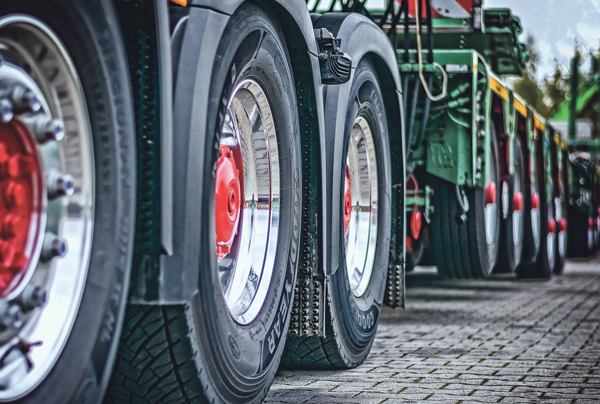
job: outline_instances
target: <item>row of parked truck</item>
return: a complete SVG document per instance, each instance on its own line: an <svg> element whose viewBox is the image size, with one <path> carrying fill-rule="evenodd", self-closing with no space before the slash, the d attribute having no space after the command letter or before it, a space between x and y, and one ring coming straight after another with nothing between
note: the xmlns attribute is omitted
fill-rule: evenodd
<svg viewBox="0 0 600 404"><path fill-rule="evenodd" d="M331 0L4 0L0 10L0 401L32 403L116 403L259 402L265 397L278 368L344 369L360 365L370 352L383 306L403 307L405 271L420 265L436 265L441 276L455 279L486 278L499 271L529 278L548 278L563 271L566 255L587 256L597 250L600 197L597 140L566 139L506 84L503 77L522 74L528 57L518 40L521 24L509 9L484 9L481 0Z"/></svg>

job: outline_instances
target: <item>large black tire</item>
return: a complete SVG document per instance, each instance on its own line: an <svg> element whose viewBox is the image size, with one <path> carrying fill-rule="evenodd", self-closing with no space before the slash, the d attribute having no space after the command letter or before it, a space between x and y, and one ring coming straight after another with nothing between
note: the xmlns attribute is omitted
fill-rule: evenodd
<svg viewBox="0 0 600 404"><path fill-rule="evenodd" d="M508 191L507 200L502 199L502 204L508 204L502 207L507 216L503 215L501 223L501 234L499 260L496 271L500 273L510 273L514 272L520 263L523 249L524 239L523 207L521 203L520 211L515 211L514 198L515 192L523 193L525 173L524 168L522 151L519 139L517 138L514 143L514 172L507 182L508 184Z"/></svg>
<svg viewBox="0 0 600 404"><path fill-rule="evenodd" d="M532 264L522 264L517 270L517 275L521 278L529 278L548 279L552 274L556 260L556 247L555 236L551 237L549 231L549 219L555 219L555 214L554 199L552 195L553 184L551 179L545 179L546 173L543 166L538 165L538 177L540 185L540 250L536 262Z"/></svg>
<svg viewBox="0 0 600 404"><path fill-rule="evenodd" d="M101 401L110 376L120 335L128 289L134 240L136 185L136 160L132 98L128 68L117 18L110 1L40 0L1 2L0 16L14 15L32 17L51 30L68 54L62 53L60 57L52 50L53 46L33 48L37 59L33 63L47 63L44 68L32 72L26 61L20 68L29 73L38 86L44 83L44 92L55 92L63 79L71 74L62 75L53 63L61 58L70 59L76 79L80 81L83 92L77 92L87 105L83 115L89 122L91 134L88 139L87 131L78 132L76 124L78 118L74 115L68 89L57 97L66 102L58 107L61 118L66 120L69 115L73 119L66 127L66 136L60 143L69 145L71 153L89 142L93 153L93 162L83 161L83 166L91 164L95 191L92 215L94 222L92 233L77 242L82 245L91 242L89 260L76 270L87 274L80 303L70 330L71 324L54 324L67 332L66 342L56 361L33 389L21 392L20 403L95 403ZM76 218L78 209L82 209L80 215L86 215L78 200L70 200L68 206L69 214ZM10 398L12 386L4 386L0 395L2 401ZM73 174L77 188L84 183L86 177ZM69 254L77 254L77 245L73 242L64 259L70 259ZM48 306L56 297L49 291ZM33 371L41 364L33 358ZM81 167L67 167L66 170L85 170ZM20 41L15 32L11 40ZM43 316L45 308L36 314ZM30 19L25 25L34 26ZM22 372L18 377L26 380ZM7 377L3 369L3 381ZM13 59L18 64L24 61Z"/></svg>
<svg viewBox="0 0 600 404"><path fill-rule="evenodd" d="M205 259L205 266L199 270L198 292L187 305L155 307L129 306L122 341L112 383L109 402L179 403L196 402L258 403L265 397L277 370L285 343L292 303L300 241L299 226L302 207L300 145L296 96L289 58L278 27L264 10L248 2L231 17L220 43L212 76L206 79L210 84L209 100L218 100L209 104L206 133L208 148L196 152L205 156L203 172L196 173L208 204L203 202L201 212L199 255ZM215 226L215 170L219 156L219 145L230 97L241 93L250 82L252 89L261 88L268 102L258 105L270 108L274 126L263 130L275 130L279 163L280 201L278 237L276 241L272 276L256 315L246 321L233 315L226 303L216 255ZM260 128L249 126L248 134ZM269 118L261 113L262 120Z"/></svg>
<svg viewBox="0 0 600 404"><path fill-rule="evenodd" d="M496 202L496 208L489 240L486 233L485 216L486 205L483 188L464 188L464 192L467 196L469 209L466 215L466 222L461 221L459 216L462 211L457 196L457 185L431 175L431 185L435 192L433 199L434 212L432 218L430 237L432 242L432 254L440 276L447 278L467 279L478 278L486 278L490 276L497 260L500 242L500 212L498 200ZM500 189L498 169L498 158L496 140L492 127L492 136L490 153L491 177L496 187L496 191Z"/></svg>
<svg viewBox="0 0 600 404"><path fill-rule="evenodd" d="M568 229L567 212L567 196L563 183L559 187L559 195L555 196L554 201L556 228L555 247L556 255L555 264L553 270L553 274L562 274L563 272L567 255L568 245L567 229L562 229L561 220L565 223Z"/></svg>
<svg viewBox="0 0 600 404"><path fill-rule="evenodd" d="M340 369L357 367L365 360L371 348L375 335L383 301L389 256L389 246L391 227L391 178L388 130L383 100L375 70L366 60L362 60L358 65L354 74L349 97L349 105L345 123L344 156L339 172L344 175L351 133L359 117L367 121L371 131L374 147L378 179L377 230L376 248L370 280L362 294L356 296L352 289L345 259L341 262L329 281L329 294L330 300L327 321L326 337L290 337L287 342L282 365L287 367L321 369ZM339 207L344 206L344 188L337 190ZM341 235L345 234L342 220L339 230ZM345 244L339 247L345 252ZM343 244L345 237L339 237Z"/></svg>
<svg viewBox="0 0 600 404"><path fill-rule="evenodd" d="M593 232L589 227L589 216L570 204L567 209L568 214L567 216L568 224L567 228L568 246L568 254L570 257L579 258L590 256L593 252L594 245Z"/></svg>
<svg viewBox="0 0 600 404"><path fill-rule="evenodd" d="M531 264L536 262L540 249L541 230L540 219L540 209L539 204L540 194L539 177L537 173L530 178L530 184L525 187L523 198L524 241L522 255L522 264ZM537 171L537 166L535 154L529 151L529 162L530 172ZM532 198L536 198L537 208L533 209L534 205Z"/></svg>

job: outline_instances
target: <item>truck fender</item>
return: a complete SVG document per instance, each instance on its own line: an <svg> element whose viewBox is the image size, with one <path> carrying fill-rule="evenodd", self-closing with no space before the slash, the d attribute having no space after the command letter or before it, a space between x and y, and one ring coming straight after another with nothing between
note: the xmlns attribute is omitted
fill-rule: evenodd
<svg viewBox="0 0 600 404"><path fill-rule="evenodd" d="M315 29L326 28L337 38L341 39L341 50L352 58L354 70L362 58L369 57L374 65L379 77L382 95L387 98L386 111L392 153L396 152L400 161L395 162L392 177L394 184L404 184L405 173L403 112L401 94L401 87L395 52L388 38L381 29L366 17L359 14L328 13L315 18ZM322 151L326 163L323 169L324 192L322 217L326 223L328 243L327 247L330 252L324 265L327 275L331 275L337 271L339 263L344 261L344 252L340 247L340 234L338 230L343 219L341 210L333 199L333 189L341 189L341 182L345 175L340 170L343 153L344 129L349 99L349 94L352 84L352 78L347 84L331 86L325 86L324 98L325 114L329 117L325 122L325 146ZM387 195L388 201L391 205L391 195Z"/></svg>
<svg viewBox="0 0 600 404"><path fill-rule="evenodd" d="M173 56L172 77L167 77L162 80L173 80L173 133L171 146L172 222L172 254L161 255L159 267L141 271L132 280L129 302L137 304L181 304L189 301L198 288L199 271L202 266L199 251L202 204L209 203L204 191L205 187L194 173L200 172L204 164L204 156L195 152L208 146L209 137L206 132L208 104L213 101L209 99L210 80L198 78L212 71L219 44L231 15L245 0L221 1L194 0L172 24L171 52ZM307 52L296 56L303 59L302 66L306 67L304 76L310 78L310 102L315 122L312 129L319 138L319 142L323 147L323 99L317 96L322 90L316 44L311 20L305 2L298 0L273 0L265 3L266 8L275 14L274 19L285 19L286 24L281 23L288 48L292 40L301 49ZM167 108L172 106L165 103Z"/></svg>

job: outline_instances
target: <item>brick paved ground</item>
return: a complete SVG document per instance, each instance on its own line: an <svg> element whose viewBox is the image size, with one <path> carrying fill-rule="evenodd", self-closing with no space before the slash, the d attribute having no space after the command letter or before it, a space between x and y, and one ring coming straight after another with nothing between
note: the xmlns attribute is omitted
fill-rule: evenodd
<svg viewBox="0 0 600 404"><path fill-rule="evenodd" d="M271 403L398 403L424 401L428 403L600 403L600 257L586 262L569 262L563 275L548 281L518 281L505 277L484 281L441 281L433 269L423 269L407 276L408 291L407 310L385 310L371 354L365 363L357 369L346 371L280 371L265 401Z"/></svg>

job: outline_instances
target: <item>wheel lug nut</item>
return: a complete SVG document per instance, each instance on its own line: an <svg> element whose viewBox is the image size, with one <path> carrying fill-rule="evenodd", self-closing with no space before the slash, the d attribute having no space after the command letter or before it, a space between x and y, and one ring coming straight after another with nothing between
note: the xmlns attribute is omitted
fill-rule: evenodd
<svg viewBox="0 0 600 404"><path fill-rule="evenodd" d="M14 115L13 106L10 101L9 101L5 99L1 99L0 102L0 121L3 123L7 123L11 121L13 119Z"/></svg>
<svg viewBox="0 0 600 404"><path fill-rule="evenodd" d="M0 310L0 328L19 328L23 323L23 314L20 307L14 304L8 304L4 303Z"/></svg>
<svg viewBox="0 0 600 404"><path fill-rule="evenodd" d="M41 257L42 261L47 262L51 260L56 257L61 257L65 255L67 251L67 245L65 241L57 236L53 233L47 232L45 236L42 248Z"/></svg>
<svg viewBox="0 0 600 404"><path fill-rule="evenodd" d="M32 112L36 112L40 110L41 104L39 100L33 91L25 87L21 86L16 86L11 92L10 96L13 104L15 112L19 113Z"/></svg>
<svg viewBox="0 0 600 404"><path fill-rule="evenodd" d="M18 298L16 299L18 303L25 311L29 311L38 308L42 307L46 304L48 295L46 289L45 291L42 287L29 284Z"/></svg>
<svg viewBox="0 0 600 404"><path fill-rule="evenodd" d="M52 170L46 177L47 185L48 199L54 199L58 197L67 196L72 195L74 191L74 184L72 176L68 174L63 174L56 170Z"/></svg>
<svg viewBox="0 0 600 404"><path fill-rule="evenodd" d="M44 116L39 116L30 122L30 127L40 143L43 143L54 140L55 141L59 141L64 138L64 125L62 121L58 119L54 119Z"/></svg>

